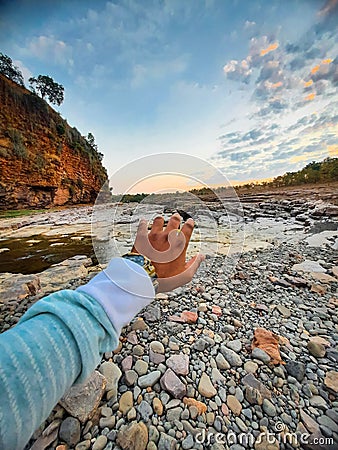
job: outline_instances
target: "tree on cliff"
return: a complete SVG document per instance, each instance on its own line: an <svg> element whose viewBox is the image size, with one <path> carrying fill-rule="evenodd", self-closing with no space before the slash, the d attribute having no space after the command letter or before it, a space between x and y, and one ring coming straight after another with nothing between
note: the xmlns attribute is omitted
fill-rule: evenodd
<svg viewBox="0 0 338 450"><path fill-rule="evenodd" d="M22 86L24 86L23 76L21 72L18 68L19 67L14 66L12 59L8 56L0 52L0 73L2 74L11 80L17 83Z"/></svg>
<svg viewBox="0 0 338 450"><path fill-rule="evenodd" d="M34 92L38 92L44 100L46 96L50 103L54 104L61 105L64 99L64 87L60 84L56 83L52 78L46 75L40 75L36 78L32 77L29 80L30 86Z"/></svg>
<svg viewBox="0 0 338 450"><path fill-rule="evenodd" d="M95 139L94 135L90 132L89 132L86 138L87 142L91 147L92 149L96 154L99 160L102 161L102 160L104 156L101 152L98 151L98 147L96 143L95 144Z"/></svg>

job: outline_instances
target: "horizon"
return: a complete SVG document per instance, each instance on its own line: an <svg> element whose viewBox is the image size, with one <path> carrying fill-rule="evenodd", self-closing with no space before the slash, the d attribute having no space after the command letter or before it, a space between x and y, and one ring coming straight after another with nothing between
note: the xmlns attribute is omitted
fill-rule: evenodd
<svg viewBox="0 0 338 450"><path fill-rule="evenodd" d="M24 74L26 88L30 76L47 74L65 87L65 101L58 109L64 118L84 135L93 133L110 177L121 168L146 155L173 152L196 156L213 164L233 185L270 179L290 171L297 171L311 161L338 156L338 64L336 35L338 30L338 1L299 2L261 1L248 4L244 11L236 1L224 3L218 0L192 1L148 1L143 6L132 0L118 1L57 2L25 0L7 1L0 4L0 33L3 53L9 55ZM150 190L162 189L158 179Z"/></svg>

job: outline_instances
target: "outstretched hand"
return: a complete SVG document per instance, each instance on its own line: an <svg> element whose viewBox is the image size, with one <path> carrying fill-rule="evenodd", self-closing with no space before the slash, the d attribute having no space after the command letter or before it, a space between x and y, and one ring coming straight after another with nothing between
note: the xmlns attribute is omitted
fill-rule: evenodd
<svg viewBox="0 0 338 450"><path fill-rule="evenodd" d="M177 212L171 216L166 227L164 229L164 218L159 216L154 219L150 232L148 234L148 224L145 219L141 219L132 251L143 255L151 260L156 270L158 277L159 285L158 292L166 292L183 285L191 281L201 263L205 258L203 254L198 254L186 262L186 253L194 227L194 223L193 219L189 218L180 229L181 217Z"/></svg>

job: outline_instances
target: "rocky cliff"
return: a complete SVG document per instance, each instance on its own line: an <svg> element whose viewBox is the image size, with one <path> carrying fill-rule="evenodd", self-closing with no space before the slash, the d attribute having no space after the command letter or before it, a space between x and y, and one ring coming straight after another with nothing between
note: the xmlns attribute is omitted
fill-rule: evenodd
<svg viewBox="0 0 338 450"><path fill-rule="evenodd" d="M0 75L0 209L37 208L80 203L89 203L94 201L98 192L107 179L107 173L101 162L101 156L75 128L70 127L66 121L43 100L35 94Z"/></svg>

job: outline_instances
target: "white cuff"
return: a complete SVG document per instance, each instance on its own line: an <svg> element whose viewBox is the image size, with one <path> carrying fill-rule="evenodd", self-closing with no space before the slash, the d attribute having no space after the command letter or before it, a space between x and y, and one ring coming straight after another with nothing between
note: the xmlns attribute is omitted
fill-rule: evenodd
<svg viewBox="0 0 338 450"><path fill-rule="evenodd" d="M113 258L110 262L107 268L94 277L85 286L80 286L77 290L81 291L89 295L99 302L107 314L117 333L120 334L122 328L126 325L146 306L154 299L155 291L149 276L143 268L132 261L122 258Z"/></svg>

